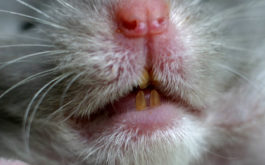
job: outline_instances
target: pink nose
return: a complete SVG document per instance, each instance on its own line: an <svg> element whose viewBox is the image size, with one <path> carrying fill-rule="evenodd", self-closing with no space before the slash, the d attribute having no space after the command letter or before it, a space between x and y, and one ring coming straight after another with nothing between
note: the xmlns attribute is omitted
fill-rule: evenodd
<svg viewBox="0 0 265 165"><path fill-rule="evenodd" d="M167 0L121 0L117 9L116 13L119 30L126 36L129 37L139 37L150 36L160 34L166 31L167 31L168 26L169 22L169 8Z"/></svg>

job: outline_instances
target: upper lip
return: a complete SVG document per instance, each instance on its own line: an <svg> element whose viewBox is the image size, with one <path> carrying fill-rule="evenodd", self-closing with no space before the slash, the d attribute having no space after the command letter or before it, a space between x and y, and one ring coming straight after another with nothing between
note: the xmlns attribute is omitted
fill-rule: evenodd
<svg viewBox="0 0 265 165"><path fill-rule="evenodd" d="M98 117L103 115L110 116L112 115L124 113L128 111L128 109L132 110L132 109L136 110L136 105L135 100L136 96L139 91L143 91L145 96L146 100L150 101L150 94L152 90L158 91L156 92L159 93L160 97L162 103L169 102L169 103L181 105L181 106L186 107L185 109L193 111L196 110L188 101L184 99L180 96L176 94L175 96L170 96L162 89L161 88L161 83L156 79L154 74L146 69L144 69L137 87L133 88L134 89L130 91L129 90L127 94L115 99L117 101L106 103L104 107L102 108L98 108L94 109L92 113L88 114L86 118L90 120L96 119ZM115 105L123 104L124 100L124 98L128 98L129 96L131 104L127 104L125 105L130 105L130 107L123 108L125 109L115 110ZM151 103L147 103L147 105L146 109L150 110L153 108L149 108ZM77 118L80 118L78 114Z"/></svg>
<svg viewBox="0 0 265 165"><path fill-rule="evenodd" d="M107 104L105 107L99 110L96 110L95 113L90 114L89 119L91 121L92 121L98 117L103 115L111 117L112 116L116 114L120 114L125 113L132 110L137 110L135 106L135 98L137 94L139 91L143 91L145 94L145 98L146 100L150 100L150 91L154 90L158 91L159 95L160 95L161 103L169 103L176 104L187 108L184 108L191 112L195 112L194 111L198 112L198 110L196 109L186 101L180 97L179 96L173 97L166 96L165 94L158 89L151 85L150 85L144 89L139 88L134 88L134 90L129 93L125 96L120 98L116 101L112 103ZM130 98L130 102L132 102L127 106L130 106L123 109L117 108L117 106L123 106L121 105L125 103L124 99L128 98L129 97ZM147 103L147 108L144 110L152 110L152 107L150 107L150 102Z"/></svg>

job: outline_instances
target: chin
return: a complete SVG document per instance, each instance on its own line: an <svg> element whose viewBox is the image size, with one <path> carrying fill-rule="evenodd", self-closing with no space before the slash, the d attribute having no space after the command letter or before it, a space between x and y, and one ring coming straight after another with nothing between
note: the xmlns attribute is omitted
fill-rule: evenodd
<svg viewBox="0 0 265 165"><path fill-rule="evenodd" d="M193 163L198 162L205 153L207 153L209 141L213 140L213 131L196 118L178 112L178 119L173 120L170 122L163 122L167 117L157 117L156 119L141 121L143 119L135 118L132 116L144 115L157 112L145 112L136 112L140 114L131 114L131 113L109 117L108 116L100 117L91 121L84 119L81 121L75 121L80 119L71 119L75 122L66 123L65 127L69 148L72 148L74 153L77 153L87 164L119 164L123 165L128 164L140 165L145 164L152 164L156 165L165 164L169 165L178 164L187 165ZM163 106L157 108L163 112ZM130 116L130 120L126 120L126 115ZM160 120L157 122L153 120Z"/></svg>

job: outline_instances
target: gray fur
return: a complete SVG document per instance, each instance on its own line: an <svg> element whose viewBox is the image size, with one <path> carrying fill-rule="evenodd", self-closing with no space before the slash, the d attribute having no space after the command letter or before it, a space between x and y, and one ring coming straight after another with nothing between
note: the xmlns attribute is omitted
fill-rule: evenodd
<svg viewBox="0 0 265 165"><path fill-rule="evenodd" d="M42 2L24 1L40 10L38 11L11 0L11 8L5 8L2 4L8 5L4 0L0 0L0 5L3 10L14 10L28 14L34 17L29 20L36 24L36 28L25 31L13 29L7 27L17 27L25 20L13 13L8 13L14 16L6 19L1 17L0 34L7 33L12 36L1 36L0 55L0 157L22 160L32 165L69 165L111 164L137 165L148 164L187 165L258 165L265 164L264 152L265 146L264 116L265 104L265 93L264 89L265 81L265 41L264 18L265 0L248 1L236 0L232 2L228 0L171 0L171 20L181 33L180 37L184 44L190 50L182 54L173 54L177 56L185 56L188 60L184 62L185 73L188 78L187 82L169 71L155 70L158 78L161 83L160 90L172 97L180 96L196 108L202 110L202 116L197 116L183 112L184 116L181 126L175 125L167 131L158 131L150 137L141 136L137 142L133 141L134 132L125 132L122 126L117 128L114 133L101 132L99 137L86 141L79 136L78 131L69 126L67 114L74 116L87 116L108 104L127 94L134 88L141 77L141 71L146 63L145 53L142 49L128 50L123 48L121 43L117 43L113 33L116 27L112 12L118 0L62 0ZM157 57L154 62L158 67L164 59ZM22 57L23 58L10 64L6 62ZM126 151L121 150L124 144L128 145ZM167 68L177 69L178 65L171 66ZM184 137L183 141L179 141L179 137ZM0 15L7 13L0 10ZM125 72L120 72L121 67Z"/></svg>

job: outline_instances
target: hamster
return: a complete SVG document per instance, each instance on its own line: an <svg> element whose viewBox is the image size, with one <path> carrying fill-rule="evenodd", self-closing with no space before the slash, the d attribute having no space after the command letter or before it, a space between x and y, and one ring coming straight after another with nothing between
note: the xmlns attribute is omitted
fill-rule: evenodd
<svg viewBox="0 0 265 165"><path fill-rule="evenodd" d="M248 2L223 0L95 0L59 0L42 2L17 0L14 4L21 7L20 12L9 9L1 8L0 14L15 17L14 26L20 25L20 30L10 30L8 37L1 35L0 56L0 157L10 159L17 159L32 165L193 165L258 165L265 164L264 152L265 148L264 114L265 110L264 94L265 72L264 12L265 0Z"/></svg>

